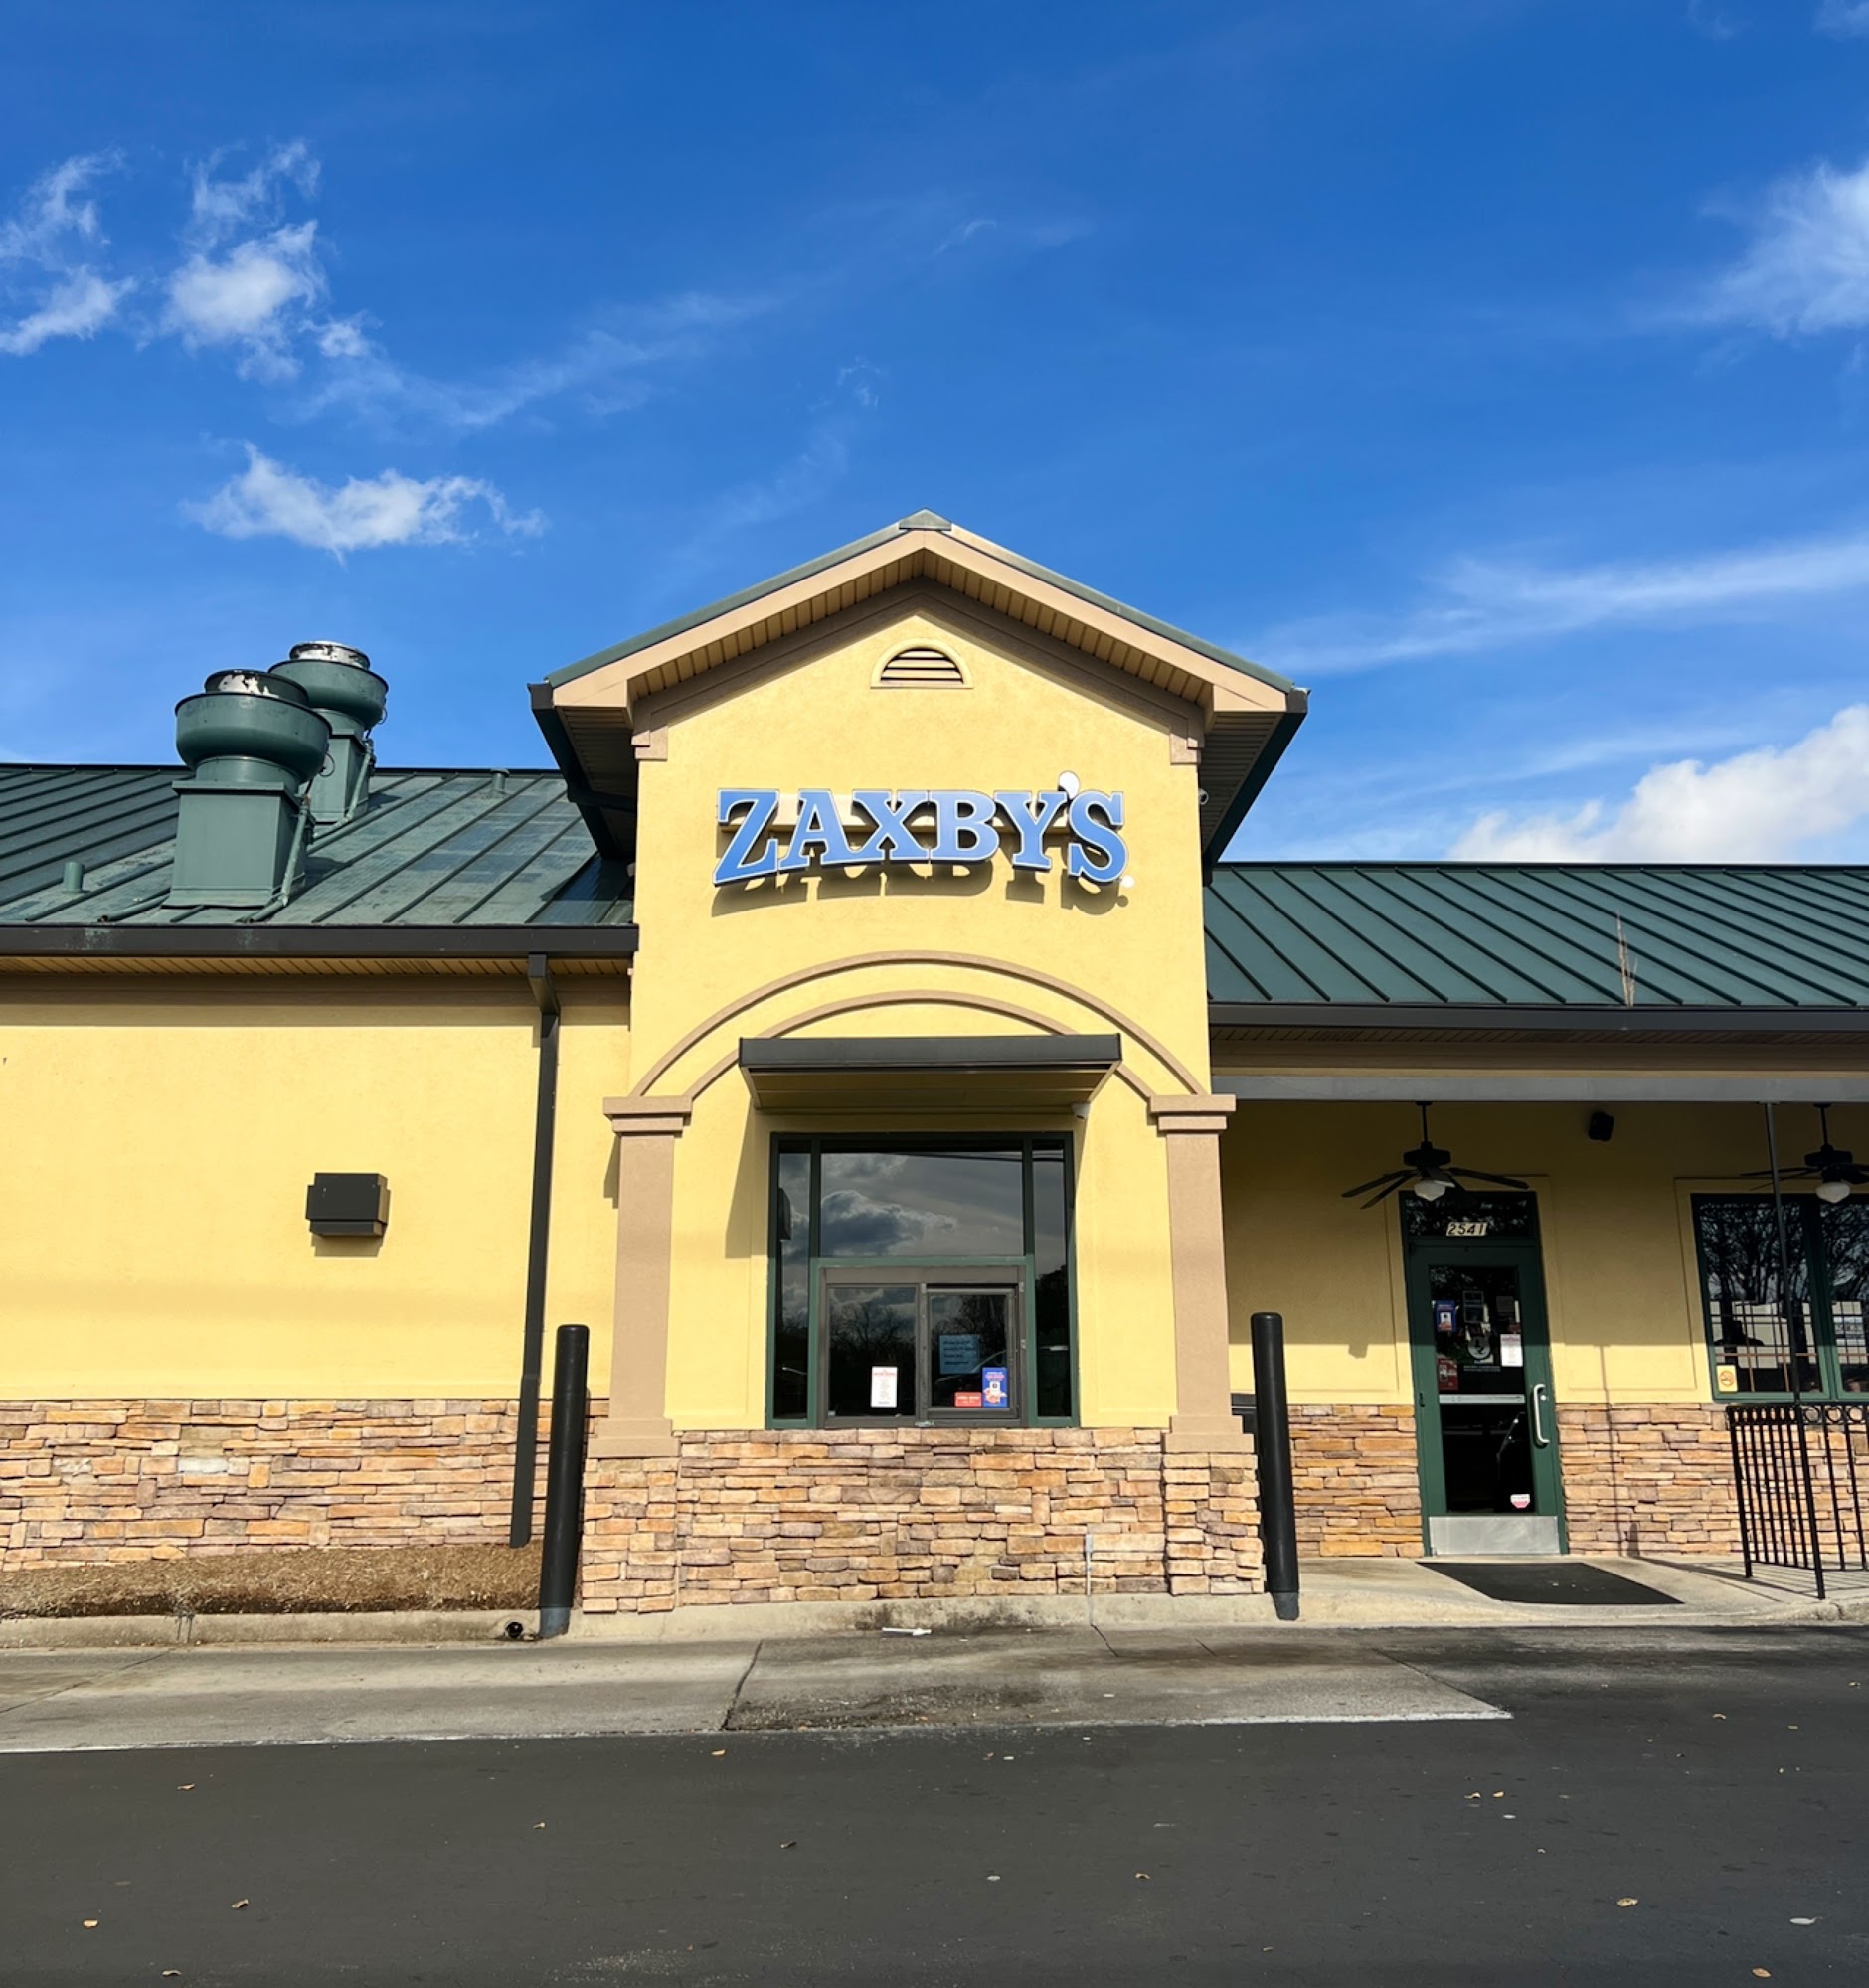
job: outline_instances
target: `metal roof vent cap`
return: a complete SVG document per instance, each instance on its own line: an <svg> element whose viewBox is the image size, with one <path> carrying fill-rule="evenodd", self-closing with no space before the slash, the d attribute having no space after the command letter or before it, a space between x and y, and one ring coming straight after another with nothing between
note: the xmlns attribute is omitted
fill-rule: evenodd
<svg viewBox="0 0 1869 1988"><path fill-rule="evenodd" d="M329 755L330 726L297 685L261 672L237 670L212 673L203 691L176 705L176 746L190 776L174 784L180 798L169 906L266 908L289 894L302 873L310 822L303 791Z"/></svg>
<svg viewBox="0 0 1869 1988"><path fill-rule="evenodd" d="M338 825L353 818L365 805L375 756L370 735L387 713L388 682L370 668L370 658L361 651L336 642L314 641L294 645L286 661L273 665L267 676L296 685L331 728L329 751L312 784L310 802L313 819L322 826Z"/></svg>

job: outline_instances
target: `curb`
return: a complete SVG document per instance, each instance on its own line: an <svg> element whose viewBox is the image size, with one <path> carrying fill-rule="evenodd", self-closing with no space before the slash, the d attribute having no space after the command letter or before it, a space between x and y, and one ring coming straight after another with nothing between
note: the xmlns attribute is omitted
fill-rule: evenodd
<svg viewBox="0 0 1869 1988"><path fill-rule="evenodd" d="M59 1617L13 1617L0 1619L0 1650L65 1650L288 1645L425 1645L508 1641L507 1624L520 1621L529 1639L536 1630L536 1610L385 1610L355 1613L126 1615Z"/></svg>

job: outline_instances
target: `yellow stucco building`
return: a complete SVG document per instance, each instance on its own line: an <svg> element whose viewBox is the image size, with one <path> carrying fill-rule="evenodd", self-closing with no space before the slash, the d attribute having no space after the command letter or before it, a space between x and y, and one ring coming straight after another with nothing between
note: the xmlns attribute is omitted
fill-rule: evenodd
<svg viewBox="0 0 1869 1988"><path fill-rule="evenodd" d="M552 771L385 769L373 759L384 682L355 651L308 643L274 671L221 671L178 709L179 767L0 767L0 1535L13 1565L290 1546L526 1538L533 1522L541 1352L558 1320L594 1327L582 1606L591 1616L790 1601L1047 1603L1085 1590L1247 1596L1259 1589L1248 1313L1285 1315L1301 1546L1329 1554L1730 1551L1736 1528L1726 1405L1862 1392L1869 1246L1843 1136L1868 1102L1869 881L1858 871L1223 863L1221 854L1305 713L1295 687L925 513L531 687ZM1767 1104L1785 1147L1783 1203L1761 1189Z"/></svg>

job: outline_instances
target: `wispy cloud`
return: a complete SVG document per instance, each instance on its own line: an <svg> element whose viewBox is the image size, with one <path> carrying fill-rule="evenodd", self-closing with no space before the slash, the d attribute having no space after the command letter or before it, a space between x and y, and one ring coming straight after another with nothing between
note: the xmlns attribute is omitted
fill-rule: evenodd
<svg viewBox="0 0 1869 1988"><path fill-rule="evenodd" d="M336 328L317 324L311 312L326 296L327 282L318 253L316 221L285 223L280 209L288 188L307 198L316 190L319 168L302 141L279 147L245 176L217 179L214 160L195 172L185 245L191 250L167 280L163 329L178 335L189 348L232 347L243 375L267 380L289 379L300 369L299 340L322 343Z"/></svg>
<svg viewBox="0 0 1869 1988"><path fill-rule="evenodd" d="M1840 38L1869 37L1869 0L1821 0L1813 25L1818 33Z"/></svg>
<svg viewBox="0 0 1869 1988"><path fill-rule="evenodd" d="M1515 816L1503 811L1484 814L1459 836L1450 853L1457 859L1509 861L1764 861L1788 859L1869 819L1869 705L1853 705L1787 746L1756 748L1710 764L1692 758L1653 766L1618 804L1595 798L1572 812Z"/></svg>
<svg viewBox="0 0 1869 1988"><path fill-rule="evenodd" d="M1782 338L1869 327L1869 160L1848 171L1823 162L1774 183L1755 207L1738 217L1751 236L1742 254L1672 314L1687 321L1740 325ZM1869 3L1860 10L1869 33Z"/></svg>
<svg viewBox="0 0 1869 1988"><path fill-rule="evenodd" d="M600 416L640 405L654 390L649 375L658 365L701 356L717 335L777 309L777 293L750 292L736 296L687 291L654 303L613 311L608 322L580 333L557 352L499 369L480 381L440 380L400 364L353 319L326 325L320 349L331 363L305 395L300 412L309 417L339 410L392 421L410 419L470 433L494 427L533 407L559 399L576 399L590 415Z"/></svg>
<svg viewBox="0 0 1869 1988"><path fill-rule="evenodd" d="M1672 561L1607 563L1568 569L1480 559L1460 559L1431 580L1429 599L1395 617L1331 616L1287 624L1247 645L1247 652L1281 670L1313 675L1347 672L1431 657L1471 654L1601 627L1667 624L1688 625L1765 609L1803 598L1837 595L1869 587L1869 529L1835 535L1736 549Z"/></svg>
<svg viewBox="0 0 1869 1988"><path fill-rule="evenodd" d="M22 314L0 329L0 353L25 357L56 337L90 338L110 320L133 283L107 279L91 257L105 244L95 203L85 191L116 162L112 154L76 155L44 174L32 185L13 214L0 224L0 286Z"/></svg>
<svg viewBox="0 0 1869 1988"><path fill-rule="evenodd" d="M533 535L544 528L538 513L514 514L498 490L484 480L455 475L420 480L390 469L371 479L349 478L342 486L325 484L290 470L248 443L248 467L202 503L185 507L186 514L211 531L230 538L280 537L342 558L348 552L392 546L458 543L470 537L462 516L472 505L484 506L494 526L508 535Z"/></svg>

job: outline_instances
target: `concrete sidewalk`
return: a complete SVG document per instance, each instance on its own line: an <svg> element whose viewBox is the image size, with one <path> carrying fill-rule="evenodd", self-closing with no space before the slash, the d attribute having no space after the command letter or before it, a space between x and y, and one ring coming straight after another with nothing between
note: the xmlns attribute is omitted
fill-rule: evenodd
<svg viewBox="0 0 1869 1988"><path fill-rule="evenodd" d="M755 1733L895 1728L1400 1721L1504 1718L1493 1706L1341 1634L1232 1629L1199 1636L1078 1629L689 1644L555 1644L410 1649L181 1649L144 1653L72 1652L0 1654L0 1752L687 1733Z"/></svg>
<svg viewBox="0 0 1869 1988"><path fill-rule="evenodd" d="M1869 1620L1869 1574L1831 1574L1828 1599L1818 1602L1810 1575L1766 1569L1746 1580L1737 1559L1684 1563L1594 1557L1550 1564L1602 1568L1658 1593L1655 1605L1583 1606L1495 1601L1451 1577L1434 1562L1396 1559L1312 1559L1300 1568L1302 1626L1373 1629L1472 1626L1703 1626ZM960 1600L681 1607L663 1614L573 1617L573 1643L722 1643L728 1645L839 1635L871 1636L886 1626L954 1635L992 1627L1062 1631L1081 1629L1188 1635L1275 1625L1267 1597L1116 1595L1031 1599L1016 1594ZM16 1617L0 1619L0 1652L197 1647L427 1646L500 1641L515 1622L528 1636L537 1624L532 1612L503 1609L357 1613Z"/></svg>

